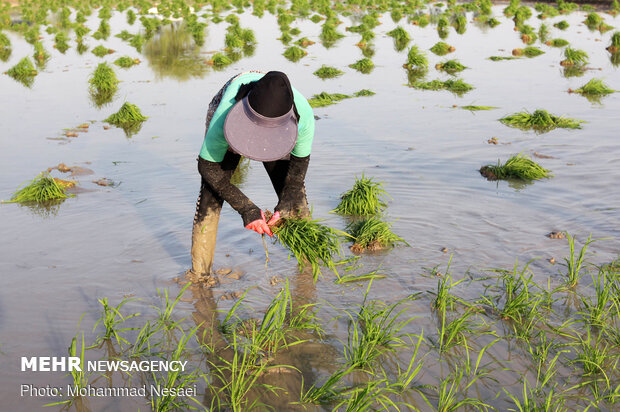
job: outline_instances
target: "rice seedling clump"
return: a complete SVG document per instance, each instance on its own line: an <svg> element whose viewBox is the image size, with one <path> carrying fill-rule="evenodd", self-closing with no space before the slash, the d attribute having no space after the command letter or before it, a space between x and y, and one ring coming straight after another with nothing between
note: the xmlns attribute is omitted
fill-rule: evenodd
<svg viewBox="0 0 620 412"><path fill-rule="evenodd" d="M371 72L374 68L374 63L368 58L364 58L359 60L353 64L352 64L348 66L364 74L367 74Z"/></svg>
<svg viewBox="0 0 620 412"><path fill-rule="evenodd" d="M575 90L569 89L569 92L582 94L589 95L605 95L610 94L616 92L616 91L610 88L600 79L593 78L580 88Z"/></svg>
<svg viewBox="0 0 620 412"><path fill-rule="evenodd" d="M568 22L564 20L561 21L556 23L555 22L554 27L555 27L561 30L565 30L570 26Z"/></svg>
<svg viewBox="0 0 620 412"><path fill-rule="evenodd" d="M484 166L480 169L480 173L489 180L502 180L509 179L532 180L536 180L550 177L550 171L541 167L527 156L522 154L512 155L503 165L498 159L497 165L488 165Z"/></svg>
<svg viewBox="0 0 620 412"><path fill-rule="evenodd" d="M519 112L503 117L499 121L508 126L527 130L532 129L539 132L546 132L556 128L581 129L581 124L585 121L556 116L542 109L537 109L533 113L525 112Z"/></svg>
<svg viewBox="0 0 620 412"><path fill-rule="evenodd" d="M4 33L0 32L0 60L5 61L7 61L12 53L11 44L10 40Z"/></svg>
<svg viewBox="0 0 620 412"><path fill-rule="evenodd" d="M483 111L496 109L499 107L489 106L470 105L466 105L464 106L459 106L463 109L471 111Z"/></svg>
<svg viewBox="0 0 620 412"><path fill-rule="evenodd" d="M95 100L97 104L108 102L117 90L119 81L112 67L111 67L105 62L99 64L91 75L89 82L89 87L91 95Z"/></svg>
<svg viewBox="0 0 620 412"><path fill-rule="evenodd" d="M104 121L124 129L133 127L140 124L149 118L141 114L140 110L137 106L127 102L125 102L119 110L119 111L111 115L107 118Z"/></svg>
<svg viewBox="0 0 620 412"><path fill-rule="evenodd" d="M10 68L7 72L9 76L23 84L29 87L31 86L34 80L34 76L38 73L34 66L32 62L29 57L24 57L14 66Z"/></svg>
<svg viewBox="0 0 620 412"><path fill-rule="evenodd" d="M114 65L115 64L120 67L125 68L129 68L135 65L140 63L140 59L135 58L135 59L128 56L122 56L114 61Z"/></svg>
<svg viewBox="0 0 620 412"><path fill-rule="evenodd" d="M467 67L462 64L457 60L455 59L450 59L452 60L447 60L447 61L436 64L435 68L438 70L448 72L446 73L453 74L459 72L467 68Z"/></svg>
<svg viewBox="0 0 620 412"><path fill-rule="evenodd" d="M99 45L93 49L92 52L95 56L100 57L102 57L115 52L113 49L109 49L102 45Z"/></svg>
<svg viewBox="0 0 620 412"><path fill-rule="evenodd" d="M512 60L519 58L515 56L491 56L490 55L489 60L495 61Z"/></svg>
<svg viewBox="0 0 620 412"><path fill-rule="evenodd" d="M563 47L568 45L569 43L567 40L559 38L557 38L546 42L545 44L552 47Z"/></svg>
<svg viewBox="0 0 620 412"><path fill-rule="evenodd" d="M407 63L403 66L409 70L426 70L428 66L428 61L426 55L421 51L420 51L418 47L414 45L409 49L407 57Z"/></svg>
<svg viewBox="0 0 620 412"><path fill-rule="evenodd" d="M330 78L334 78L342 75L344 72L334 67L326 66L324 65L313 73L316 76L322 79Z"/></svg>
<svg viewBox="0 0 620 412"><path fill-rule="evenodd" d="M584 50L574 49L570 47L566 47L564 50L565 59L561 61L560 65L564 66L583 65L588 64L588 55Z"/></svg>
<svg viewBox="0 0 620 412"><path fill-rule="evenodd" d="M410 37L407 31L400 26L397 26L396 28L388 32L387 31L387 35L393 38L395 42L402 43L404 42L405 44L409 42L410 41Z"/></svg>
<svg viewBox="0 0 620 412"><path fill-rule="evenodd" d="M297 259L300 270L308 264L312 267L314 281L316 281L320 272L320 265L323 265L335 271L335 267L333 257L334 254L339 254L339 235L332 229L322 224L317 220L308 220L301 218L285 218L282 223L273 228L273 232L276 237L278 242L285 246Z"/></svg>
<svg viewBox="0 0 620 412"><path fill-rule="evenodd" d="M291 46L283 53L284 57L291 61L296 62L308 54L306 51L299 47L295 46Z"/></svg>
<svg viewBox="0 0 620 412"><path fill-rule="evenodd" d="M320 94L312 96L308 101L311 107L322 107L334 104L342 100L354 97L358 97L371 96L376 94L370 90L366 89L362 89L352 95L348 95L339 93L330 94L326 92L321 92Z"/></svg>
<svg viewBox="0 0 620 412"><path fill-rule="evenodd" d="M232 59L226 55L218 52L213 55L212 59L207 62L209 64L217 68L221 68L226 66L232 64Z"/></svg>
<svg viewBox="0 0 620 412"><path fill-rule="evenodd" d="M620 50L620 32L614 32L612 36L611 37L611 41L610 45L606 48L611 54L618 53Z"/></svg>
<svg viewBox="0 0 620 412"><path fill-rule="evenodd" d="M411 84L411 87L422 90L447 90L455 94L460 95L474 89L474 87L460 79L452 80L454 79L450 79L445 81L437 80L433 80L429 82L417 81Z"/></svg>
<svg viewBox="0 0 620 412"><path fill-rule="evenodd" d="M376 217L370 217L359 221L353 222L347 226L347 231L355 241L351 249L355 253L359 253L367 250L372 251L381 250L386 248L390 248L399 243L408 244L405 240L391 231L391 225L383 221Z"/></svg>
<svg viewBox="0 0 620 412"><path fill-rule="evenodd" d="M56 200L69 198L71 195L67 194L61 185L47 173L41 173L34 179L25 186L15 192L9 201L3 201L3 203L44 203Z"/></svg>
<svg viewBox="0 0 620 412"><path fill-rule="evenodd" d="M523 53L525 56L530 58L538 56L545 53L545 52L536 47L529 46L531 47L526 47L523 51Z"/></svg>
<svg viewBox="0 0 620 412"><path fill-rule="evenodd" d="M444 42L439 42L430 48L430 51L439 56L443 56L447 54L455 51L454 47Z"/></svg>
<svg viewBox="0 0 620 412"><path fill-rule="evenodd" d="M373 215L381 212L387 205L385 198L387 194L383 188L382 183L373 181L373 179L362 176L361 178L357 178L352 189L341 195L341 201L334 210L335 213L343 215Z"/></svg>

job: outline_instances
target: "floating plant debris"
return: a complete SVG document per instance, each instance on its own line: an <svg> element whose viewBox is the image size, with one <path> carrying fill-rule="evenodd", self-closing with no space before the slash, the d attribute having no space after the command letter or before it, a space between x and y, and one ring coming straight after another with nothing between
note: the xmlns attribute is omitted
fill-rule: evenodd
<svg viewBox="0 0 620 412"><path fill-rule="evenodd" d="M368 58L364 58L359 60L353 64L352 64L348 66L364 74L367 74L371 72L374 68L374 63Z"/></svg>
<svg viewBox="0 0 620 412"><path fill-rule="evenodd" d="M447 61L436 64L435 68L438 70L448 72L446 73L453 74L459 72L467 68L467 67L462 64L457 60L455 59L450 59L452 60L447 60Z"/></svg>
<svg viewBox="0 0 620 412"><path fill-rule="evenodd" d="M297 259L300 270L308 264L312 267L312 272L315 283L320 273L320 265L324 265L336 272L333 256L335 254L339 255L339 234L328 226L321 224L319 220L309 220L301 218L285 218L280 224L273 228L273 232L278 242L285 246Z"/></svg>
<svg viewBox="0 0 620 412"><path fill-rule="evenodd" d="M141 62L140 59L136 58L132 58L128 56L122 56L114 61L114 65L115 64L120 67L125 68L129 68Z"/></svg>
<svg viewBox="0 0 620 412"><path fill-rule="evenodd" d="M114 125L123 129L128 137L136 133L140 130L142 123L149 118L144 116L136 105L126 102L125 102L119 110L119 111L111 115L103 121Z"/></svg>
<svg viewBox="0 0 620 412"><path fill-rule="evenodd" d="M314 72L313 74L318 77L322 79L330 78L334 78L342 75L344 72L334 67L327 66L323 65L323 66Z"/></svg>
<svg viewBox="0 0 620 412"><path fill-rule="evenodd" d="M367 250L372 251L381 250L392 247L399 243L409 245L403 238L395 234L391 230L391 224L386 223L376 217L369 217L362 220L356 221L349 224L346 229L353 239L354 243L351 249L354 253L360 253Z"/></svg>
<svg viewBox="0 0 620 412"><path fill-rule="evenodd" d="M480 173L489 180L503 180L507 179L536 180L551 177L549 170L543 168L527 156L522 154L512 155L503 165L498 159L497 165L488 165L484 166L480 169Z"/></svg>
<svg viewBox="0 0 620 412"><path fill-rule="evenodd" d="M429 82L417 81L411 84L410 86L417 89L426 90L447 90L455 94L460 95L474 89L474 87L460 79L454 80L450 79L445 81L437 80L433 80Z"/></svg>
<svg viewBox="0 0 620 412"><path fill-rule="evenodd" d="M285 52L282 54L289 60L295 62L299 61L302 58L308 54L306 51L299 47L295 46L290 46L292 47L287 48Z"/></svg>
<svg viewBox="0 0 620 412"><path fill-rule="evenodd" d="M526 112L520 112L509 115L499 119L505 125L526 130L532 129L539 132L546 132L556 128L581 129L581 124L585 121L555 116L547 112L546 110L538 109L532 113Z"/></svg>
<svg viewBox="0 0 620 412"><path fill-rule="evenodd" d="M334 104L344 99L355 97L370 96L374 95L375 93L367 89L363 89L351 95L341 94L340 93L330 94L326 92L321 92L320 94L312 96L308 101L311 107L322 107Z"/></svg>
<svg viewBox="0 0 620 412"><path fill-rule="evenodd" d="M17 81L28 87L31 87L34 81L34 78L38 73L34 66L32 62L29 57L23 57L17 64L10 68L7 72L8 75Z"/></svg>
<svg viewBox="0 0 620 412"><path fill-rule="evenodd" d="M14 193L9 201L4 201L1 203L44 203L74 196L66 193L62 185L59 183L47 173L41 173L31 181L22 184L18 190Z"/></svg>
<svg viewBox="0 0 620 412"><path fill-rule="evenodd" d="M373 181L373 178L367 178L363 176L356 179L352 189L342 194L340 202L333 212L343 215L373 215L381 212L387 205L384 198L388 195L383 188L382 183Z"/></svg>
<svg viewBox="0 0 620 412"><path fill-rule="evenodd" d="M600 79L593 78L581 87L575 90L569 89L569 93L577 93L585 95L591 95L598 96L610 94L616 92L616 91L610 88Z"/></svg>
<svg viewBox="0 0 620 412"><path fill-rule="evenodd" d="M439 42L430 48L430 51L439 56L443 56L447 54L455 51L454 47L444 42Z"/></svg>
<svg viewBox="0 0 620 412"><path fill-rule="evenodd" d="M106 47L102 45L99 45L90 51L97 57L102 57L115 52L115 50L106 48Z"/></svg>

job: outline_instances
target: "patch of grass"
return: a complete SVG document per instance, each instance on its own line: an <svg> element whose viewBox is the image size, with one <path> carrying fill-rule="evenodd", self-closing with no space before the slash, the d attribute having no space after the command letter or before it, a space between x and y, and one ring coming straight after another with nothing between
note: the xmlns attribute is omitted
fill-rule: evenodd
<svg viewBox="0 0 620 412"><path fill-rule="evenodd" d="M314 72L313 74L318 77L322 79L330 78L334 78L342 75L344 72L334 67L327 66L323 65L323 66Z"/></svg>
<svg viewBox="0 0 620 412"><path fill-rule="evenodd" d="M555 22L554 27L555 27L561 30L565 30L570 26L568 22L564 20L561 21L556 23Z"/></svg>
<svg viewBox="0 0 620 412"><path fill-rule="evenodd" d="M339 255L339 235L332 229L322 224L317 220L308 220L300 218L287 218L273 230L278 242L285 246L297 259L300 270L308 264L311 266L314 280L316 282L320 273L320 266L321 264L336 272L333 257L334 253Z"/></svg>
<svg viewBox="0 0 620 412"><path fill-rule="evenodd" d="M139 131L143 122L149 118L144 116L136 105L126 102L125 102L118 111L107 118L104 121L114 125L123 129L128 136L135 134Z"/></svg>
<svg viewBox="0 0 620 412"><path fill-rule="evenodd" d="M437 42L435 45L430 48L430 51L439 56L443 56L447 54L455 51L454 47L444 42Z"/></svg>
<svg viewBox="0 0 620 412"><path fill-rule="evenodd" d="M545 44L552 47L563 47L569 45L569 43L567 40L559 38L555 38L546 42Z"/></svg>
<svg viewBox="0 0 620 412"><path fill-rule="evenodd" d="M293 62L296 62L308 54L306 51L299 47L295 46L290 46L292 47L287 48L284 53L283 52L284 57Z"/></svg>
<svg viewBox="0 0 620 412"><path fill-rule="evenodd" d="M111 49L109 49L106 47L102 45L98 45L98 46L94 48L91 52L96 56L101 58L109 54L111 54L115 52L115 50Z"/></svg>
<svg viewBox="0 0 620 412"><path fill-rule="evenodd" d="M537 109L533 113L525 112L520 112L509 115L498 120L507 126L519 128L523 130L527 130L532 129L539 132L546 132L556 128L581 129L581 124L585 121L566 118L553 115L542 109Z"/></svg>
<svg viewBox="0 0 620 412"><path fill-rule="evenodd" d="M118 85L119 81L112 67L111 67L105 62L99 64L89 78L89 88L91 95L97 104L109 102L118 89Z"/></svg>
<svg viewBox="0 0 620 412"><path fill-rule="evenodd" d="M569 257L564 258L567 270L565 277L565 283L568 288L575 288L583 275L582 270L583 267L586 263L586 258L587 250L590 244L596 241L591 239L591 234L588 238L577 255L575 252L575 245L576 237L566 234L569 242Z"/></svg>
<svg viewBox="0 0 620 412"><path fill-rule="evenodd" d="M414 45L409 50L407 56L407 63L405 63L404 67L409 70L426 70L428 66L428 61L425 53L421 51L418 47Z"/></svg>
<svg viewBox="0 0 620 412"><path fill-rule="evenodd" d="M29 57L23 57L17 64L12 67L7 71L7 75L18 81L28 87L31 87L34 81L34 78L38 73L34 66L32 62Z"/></svg>
<svg viewBox="0 0 620 412"><path fill-rule="evenodd" d="M591 95L600 96L610 94L616 92L616 91L610 88L600 79L593 78L585 84L579 88L575 90L569 90L569 92L578 93L586 95Z"/></svg>
<svg viewBox="0 0 620 412"><path fill-rule="evenodd" d="M12 196L9 201L2 201L2 203L47 203L51 201L63 199L74 196L70 194L67 194L61 185L47 173L41 173L31 181L23 183Z"/></svg>
<svg viewBox="0 0 620 412"><path fill-rule="evenodd" d="M353 222L348 225L346 230L350 234L354 241L354 245L352 246L351 250L358 253L367 250L380 250L390 248L399 243L408 244L403 238L395 234L391 230L391 224L386 223L376 217L369 217L359 221Z"/></svg>
<svg viewBox="0 0 620 412"><path fill-rule="evenodd" d="M588 56L587 52L578 49L574 49L570 47L566 47L564 50L565 59L561 61L560 65L565 66L584 65L588 63Z"/></svg>
<svg viewBox="0 0 620 412"><path fill-rule="evenodd" d="M452 80L454 79L450 79L445 81L438 80L434 80L429 82L418 81L411 84L411 87L418 89L425 90L447 90L457 95L461 95L469 91L474 89L474 87L460 79Z"/></svg>
<svg viewBox="0 0 620 412"><path fill-rule="evenodd" d="M536 180L550 177L550 171L541 167L527 156L522 154L512 155L504 164L501 164L499 159L497 165L488 165L484 166L480 169L480 173L489 180L504 180L509 179L532 180Z"/></svg>
<svg viewBox="0 0 620 412"><path fill-rule="evenodd" d="M120 67L125 68L129 68L135 65L140 63L140 60L137 58L132 58L128 56L122 56L114 61L114 65L115 64Z"/></svg>
<svg viewBox="0 0 620 412"><path fill-rule="evenodd" d="M385 198L387 194L383 187L382 183L373 181L373 178L366 178L363 174L362 177L356 179L352 189L341 195L341 201L332 212L343 215L355 215L362 216L375 215L385 209L387 205Z"/></svg>
<svg viewBox="0 0 620 412"><path fill-rule="evenodd" d="M364 74L369 74L374 68L374 64L371 59L367 58L364 58L359 60L353 64L349 65L349 67L354 69Z"/></svg>
<svg viewBox="0 0 620 412"><path fill-rule="evenodd" d="M466 106L459 106L463 109L471 111L481 111L498 109L498 107L490 106L469 105L464 105Z"/></svg>
<svg viewBox="0 0 620 412"><path fill-rule="evenodd" d="M462 64L457 60L456 59L452 59L436 64L435 68L438 70L448 72L446 73L453 74L459 72L466 69L467 67Z"/></svg>

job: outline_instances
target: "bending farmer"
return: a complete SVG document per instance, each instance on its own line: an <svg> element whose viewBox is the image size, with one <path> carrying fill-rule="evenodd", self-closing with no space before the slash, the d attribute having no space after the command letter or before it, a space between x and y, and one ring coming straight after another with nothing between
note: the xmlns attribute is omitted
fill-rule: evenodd
<svg viewBox="0 0 620 412"><path fill-rule="evenodd" d="M198 169L202 179L193 225L192 238L192 270L195 275L211 275L219 215L224 200L241 215L245 228L273 236L270 227L281 217L294 215L309 216L304 184L314 132L314 114L307 100L291 86L288 77L282 72L272 71L267 73L251 72L240 74L229 80L210 102L206 119L206 133L198 160ZM270 178L278 198L278 203L270 220L266 222L265 213L231 183L231 177L242 156L262 162Z"/></svg>

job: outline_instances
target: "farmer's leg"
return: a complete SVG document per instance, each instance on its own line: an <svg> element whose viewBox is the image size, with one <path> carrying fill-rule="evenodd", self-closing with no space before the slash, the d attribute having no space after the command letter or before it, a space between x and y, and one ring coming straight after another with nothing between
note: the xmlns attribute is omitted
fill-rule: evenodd
<svg viewBox="0 0 620 412"><path fill-rule="evenodd" d="M220 212L223 203L223 199L215 193L206 181L202 178L200 193L197 202L192 232L192 245L191 249L192 263L192 270L194 274L207 276L211 274ZM230 179L239 161L240 156L227 151L222 163L222 167L226 172Z"/></svg>
<svg viewBox="0 0 620 412"><path fill-rule="evenodd" d="M269 176L279 201L281 202L286 179L289 169L290 160L276 160L278 161L267 162L263 162L265 169ZM307 201L304 181L295 188L293 188L293 193L288 193L287 197L289 201L290 210L288 210L283 214L295 215L301 217L309 217L310 213Z"/></svg>

